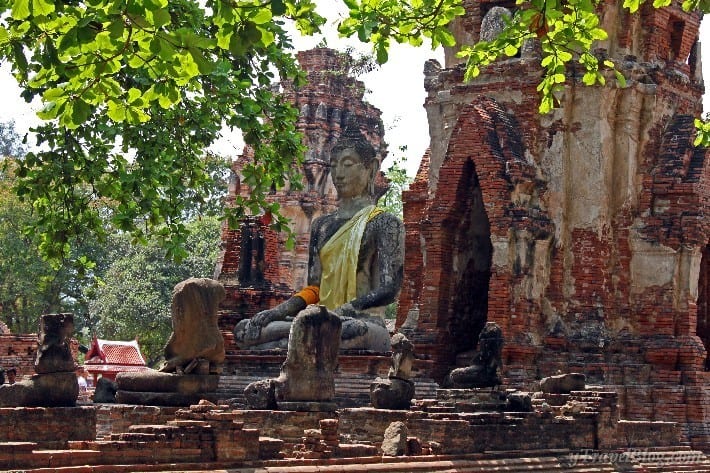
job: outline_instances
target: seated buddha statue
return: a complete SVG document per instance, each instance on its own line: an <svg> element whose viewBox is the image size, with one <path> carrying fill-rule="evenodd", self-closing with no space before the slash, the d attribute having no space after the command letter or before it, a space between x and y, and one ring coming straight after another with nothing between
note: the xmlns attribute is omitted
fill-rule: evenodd
<svg viewBox="0 0 710 473"><path fill-rule="evenodd" d="M383 319L385 307L396 300L403 279L403 249L404 231L402 222L398 217L375 206L375 180L380 166L374 148L366 139L355 124L348 126L331 151L330 172L338 199L336 211L316 218L312 224L309 246L308 285L289 299L270 309L259 312L254 317L240 321L234 329L235 342L240 348L256 350L286 347L292 319L310 304L322 305L340 317L342 322L340 349L358 349L384 352L390 349L390 338Z"/></svg>

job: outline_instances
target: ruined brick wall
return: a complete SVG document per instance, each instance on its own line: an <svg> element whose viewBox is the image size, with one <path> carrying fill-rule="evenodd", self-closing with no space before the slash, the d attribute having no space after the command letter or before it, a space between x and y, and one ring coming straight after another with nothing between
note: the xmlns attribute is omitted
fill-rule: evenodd
<svg viewBox="0 0 710 473"><path fill-rule="evenodd" d="M102 439L108 439L111 434L118 434L128 432L131 425L156 425L163 424L175 418L175 414L179 408L175 407L142 406L134 405L111 404L98 404L94 406L95 415L95 436L89 440Z"/></svg>
<svg viewBox="0 0 710 473"><path fill-rule="evenodd" d="M15 408L0 408L0 442L34 442L46 449L53 448L66 448L69 441L94 440L96 436L96 415L93 407L46 408L42 407L19 407Z"/></svg>
<svg viewBox="0 0 710 473"><path fill-rule="evenodd" d="M17 370L17 378L18 380L25 376L29 376L34 374L34 360L36 355L37 345L37 336L33 334L13 335L15 334L2 334L0 337L0 367L5 368L15 367Z"/></svg>
<svg viewBox="0 0 710 473"><path fill-rule="evenodd" d="M570 75L558 110L546 116L537 115L539 70L534 44L520 56L493 64L471 83L463 84L463 68L451 62L445 70L432 61L424 68L432 148L414 184L405 196L406 253L405 279L397 325L413 337L418 351L433 358L438 379L475 347L478 329L485 320L498 322L505 335L504 359L506 383L530 387L539 377L570 370L586 372L591 382L617 386L620 393L631 383L646 387L622 399L622 414L639 419L671 419L684 423L686 436L698 445L709 445L709 373L704 371L708 351L707 312L707 246L710 239L710 160L706 149L694 149L692 119L701 113L702 81L695 52L700 15L682 12L678 3L664 11L645 6L640 15L630 16L615 2L605 2L602 14L611 39L600 45L628 78L624 89L609 80L606 86L584 87ZM480 32L481 14L498 2L480 2L460 24L474 39ZM491 256L474 258L486 237L490 238ZM462 342L460 326L470 327Z"/></svg>

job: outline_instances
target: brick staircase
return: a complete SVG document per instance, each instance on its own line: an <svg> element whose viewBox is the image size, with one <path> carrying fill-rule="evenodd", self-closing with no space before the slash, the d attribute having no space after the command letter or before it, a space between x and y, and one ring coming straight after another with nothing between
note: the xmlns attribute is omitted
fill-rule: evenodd
<svg viewBox="0 0 710 473"><path fill-rule="evenodd" d="M36 467L24 470L28 473L40 473L52 471L59 473L144 472L180 471L199 473L213 472L236 473L320 473L325 472L370 473L414 473L418 472L437 473L524 473L528 472L593 473L710 472L710 458L697 451L686 449L671 449L627 453L615 452L611 454L587 451L581 455L571 451L508 452L497 452L489 454L394 457L379 457L340 458L324 460L300 460L292 459L230 464L222 462L192 462L161 464L142 462L115 464L99 464L91 462L92 466L86 466L87 460L92 460L97 451L67 450L33 452L34 456L45 458L48 462L46 467Z"/></svg>

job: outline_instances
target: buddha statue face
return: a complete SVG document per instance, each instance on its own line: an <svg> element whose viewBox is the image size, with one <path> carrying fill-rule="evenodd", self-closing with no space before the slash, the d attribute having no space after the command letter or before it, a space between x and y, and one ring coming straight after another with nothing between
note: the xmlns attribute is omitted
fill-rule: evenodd
<svg viewBox="0 0 710 473"><path fill-rule="evenodd" d="M362 158L354 148L345 148L334 155L331 160L331 172L333 183L340 199L346 199L369 195L371 194L370 190L373 179L371 166L367 165Z"/></svg>
<svg viewBox="0 0 710 473"><path fill-rule="evenodd" d="M361 132L356 123L352 121L345 129L331 150L331 167L330 171L332 179L340 200L345 200L360 197L373 198L375 178L379 167L379 163L376 157L376 151Z"/></svg>

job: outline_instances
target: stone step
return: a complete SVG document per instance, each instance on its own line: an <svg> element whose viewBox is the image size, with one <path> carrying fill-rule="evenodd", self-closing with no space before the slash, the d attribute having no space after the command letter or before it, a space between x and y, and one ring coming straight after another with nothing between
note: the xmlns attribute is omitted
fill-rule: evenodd
<svg viewBox="0 0 710 473"><path fill-rule="evenodd" d="M281 453L285 443L283 440L275 438L260 436L259 439L259 458L263 460L270 459L274 459L283 458L283 455Z"/></svg>

